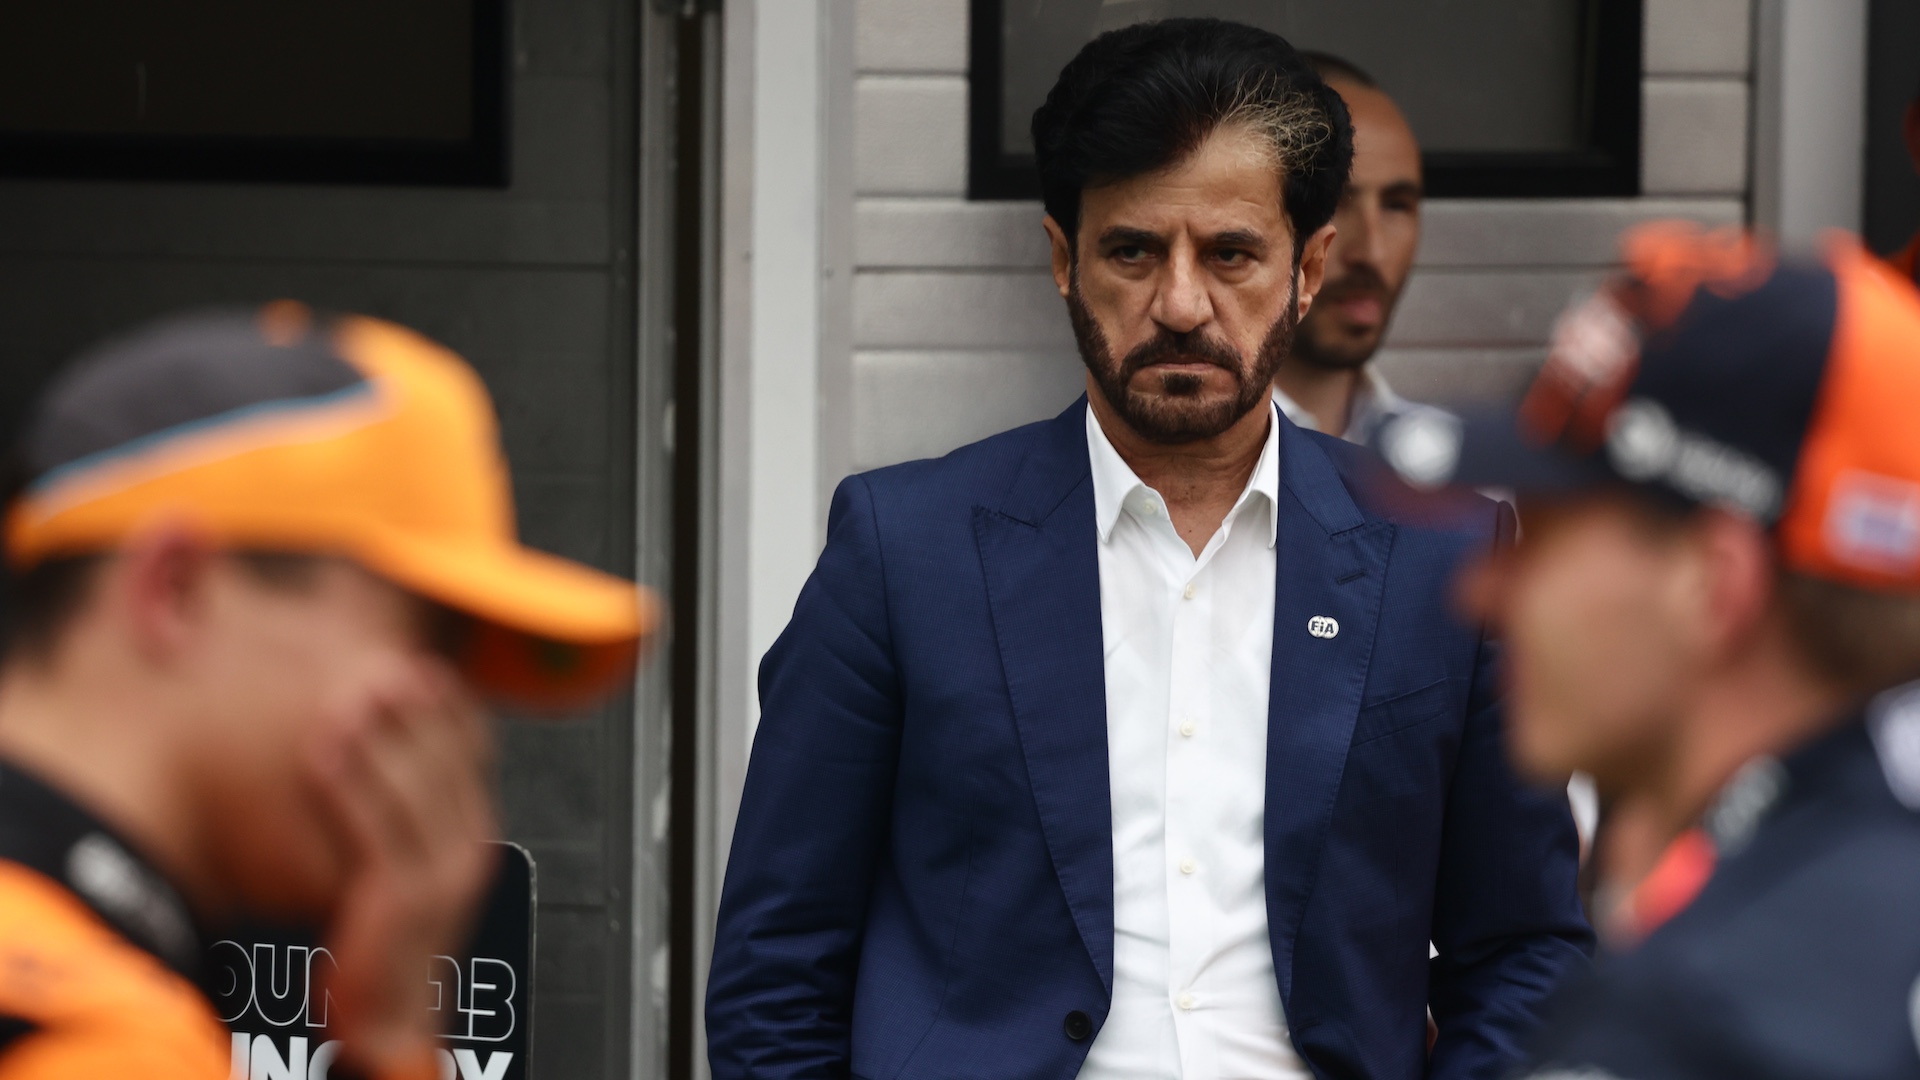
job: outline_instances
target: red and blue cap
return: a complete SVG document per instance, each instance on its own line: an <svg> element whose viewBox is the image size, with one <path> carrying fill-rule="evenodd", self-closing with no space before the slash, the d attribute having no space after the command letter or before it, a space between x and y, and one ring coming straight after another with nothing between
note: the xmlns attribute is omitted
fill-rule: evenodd
<svg viewBox="0 0 1920 1080"><path fill-rule="evenodd" d="M1690 223L1658 222L1635 229L1623 239L1624 272L1567 311L1557 325L1548 359L1516 406L1476 414L1419 408L1382 426L1373 443L1401 478L1419 488L1498 486L1526 493L1568 493L1610 485L1642 488L1690 504L1724 507L1748 515L1772 529L1785 566L1801 572L1868 588L1920 591L1920 292L1849 238L1833 235L1818 258L1786 258L1769 242L1740 229L1708 231Z"/></svg>

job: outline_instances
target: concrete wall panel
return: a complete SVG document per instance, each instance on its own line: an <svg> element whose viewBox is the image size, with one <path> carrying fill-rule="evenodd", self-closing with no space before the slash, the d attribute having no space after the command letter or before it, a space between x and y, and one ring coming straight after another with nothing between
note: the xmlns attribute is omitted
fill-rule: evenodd
<svg viewBox="0 0 1920 1080"><path fill-rule="evenodd" d="M1647 195L1701 194L1740 195L1747 190L1749 88L1745 81L1710 79L1650 78L1645 82L1643 100L1642 187Z"/></svg>
<svg viewBox="0 0 1920 1080"><path fill-rule="evenodd" d="M966 179L967 79L956 76L926 77L867 76L860 78L855 86L855 188L858 195L964 195Z"/></svg>
<svg viewBox="0 0 1920 1080"><path fill-rule="evenodd" d="M1751 68L1753 15L1751 0L1646 0L1643 67L1649 75L1746 75Z"/></svg>
<svg viewBox="0 0 1920 1080"><path fill-rule="evenodd" d="M856 65L860 72L966 75L969 19L966 5L948 0L856 0Z"/></svg>

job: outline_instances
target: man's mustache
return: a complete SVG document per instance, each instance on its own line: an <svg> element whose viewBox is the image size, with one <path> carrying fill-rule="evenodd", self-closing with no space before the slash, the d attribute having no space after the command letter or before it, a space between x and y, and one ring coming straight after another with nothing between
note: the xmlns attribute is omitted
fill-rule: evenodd
<svg viewBox="0 0 1920 1080"><path fill-rule="evenodd" d="M1201 363L1221 368L1238 376L1244 368L1243 358L1231 347L1197 333L1178 334L1163 330L1153 338L1130 351L1122 362L1122 376L1128 378L1148 367L1161 364L1182 364Z"/></svg>
<svg viewBox="0 0 1920 1080"><path fill-rule="evenodd" d="M1355 266L1337 279L1331 279L1325 283L1319 295L1322 299L1337 300L1363 296L1370 296L1384 300L1390 291L1387 284L1377 270L1366 266Z"/></svg>

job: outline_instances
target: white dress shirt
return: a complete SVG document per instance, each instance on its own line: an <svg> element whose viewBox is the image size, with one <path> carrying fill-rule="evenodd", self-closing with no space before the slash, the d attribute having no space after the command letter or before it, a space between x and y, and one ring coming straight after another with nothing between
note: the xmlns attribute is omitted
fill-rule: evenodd
<svg viewBox="0 0 1920 1080"><path fill-rule="evenodd" d="M1089 408L1087 426L1098 533L1114 860L1114 986L1110 1012L1079 1075L1085 1080L1300 1080L1309 1074L1290 1043L1272 959L1266 908L1263 830L1279 485L1277 417L1247 487L1197 559L1169 520L1164 499L1138 478L1112 446Z"/></svg>
<svg viewBox="0 0 1920 1080"><path fill-rule="evenodd" d="M1408 410L1409 403L1396 394L1371 364L1361 368L1349 410L1349 419L1341 438L1348 442L1364 445L1383 422ZM1290 421L1308 430L1319 430L1317 421L1312 414L1275 386L1273 390L1274 401Z"/></svg>

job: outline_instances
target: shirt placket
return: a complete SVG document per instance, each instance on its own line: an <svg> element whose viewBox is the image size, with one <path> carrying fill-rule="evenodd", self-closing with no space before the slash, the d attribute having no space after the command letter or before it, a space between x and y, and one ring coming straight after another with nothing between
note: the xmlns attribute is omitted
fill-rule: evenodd
<svg viewBox="0 0 1920 1080"><path fill-rule="evenodd" d="M1164 733L1167 743L1165 851L1168 896L1169 997L1175 1018L1184 1076L1204 1075L1196 1056L1202 1048L1206 988L1194 982L1208 947L1208 919L1204 879L1207 869L1198 859L1199 841L1207 827L1206 794L1210 769L1207 752L1213 714L1208 666L1214 601L1210 559L1188 560L1173 607L1168 708Z"/></svg>

